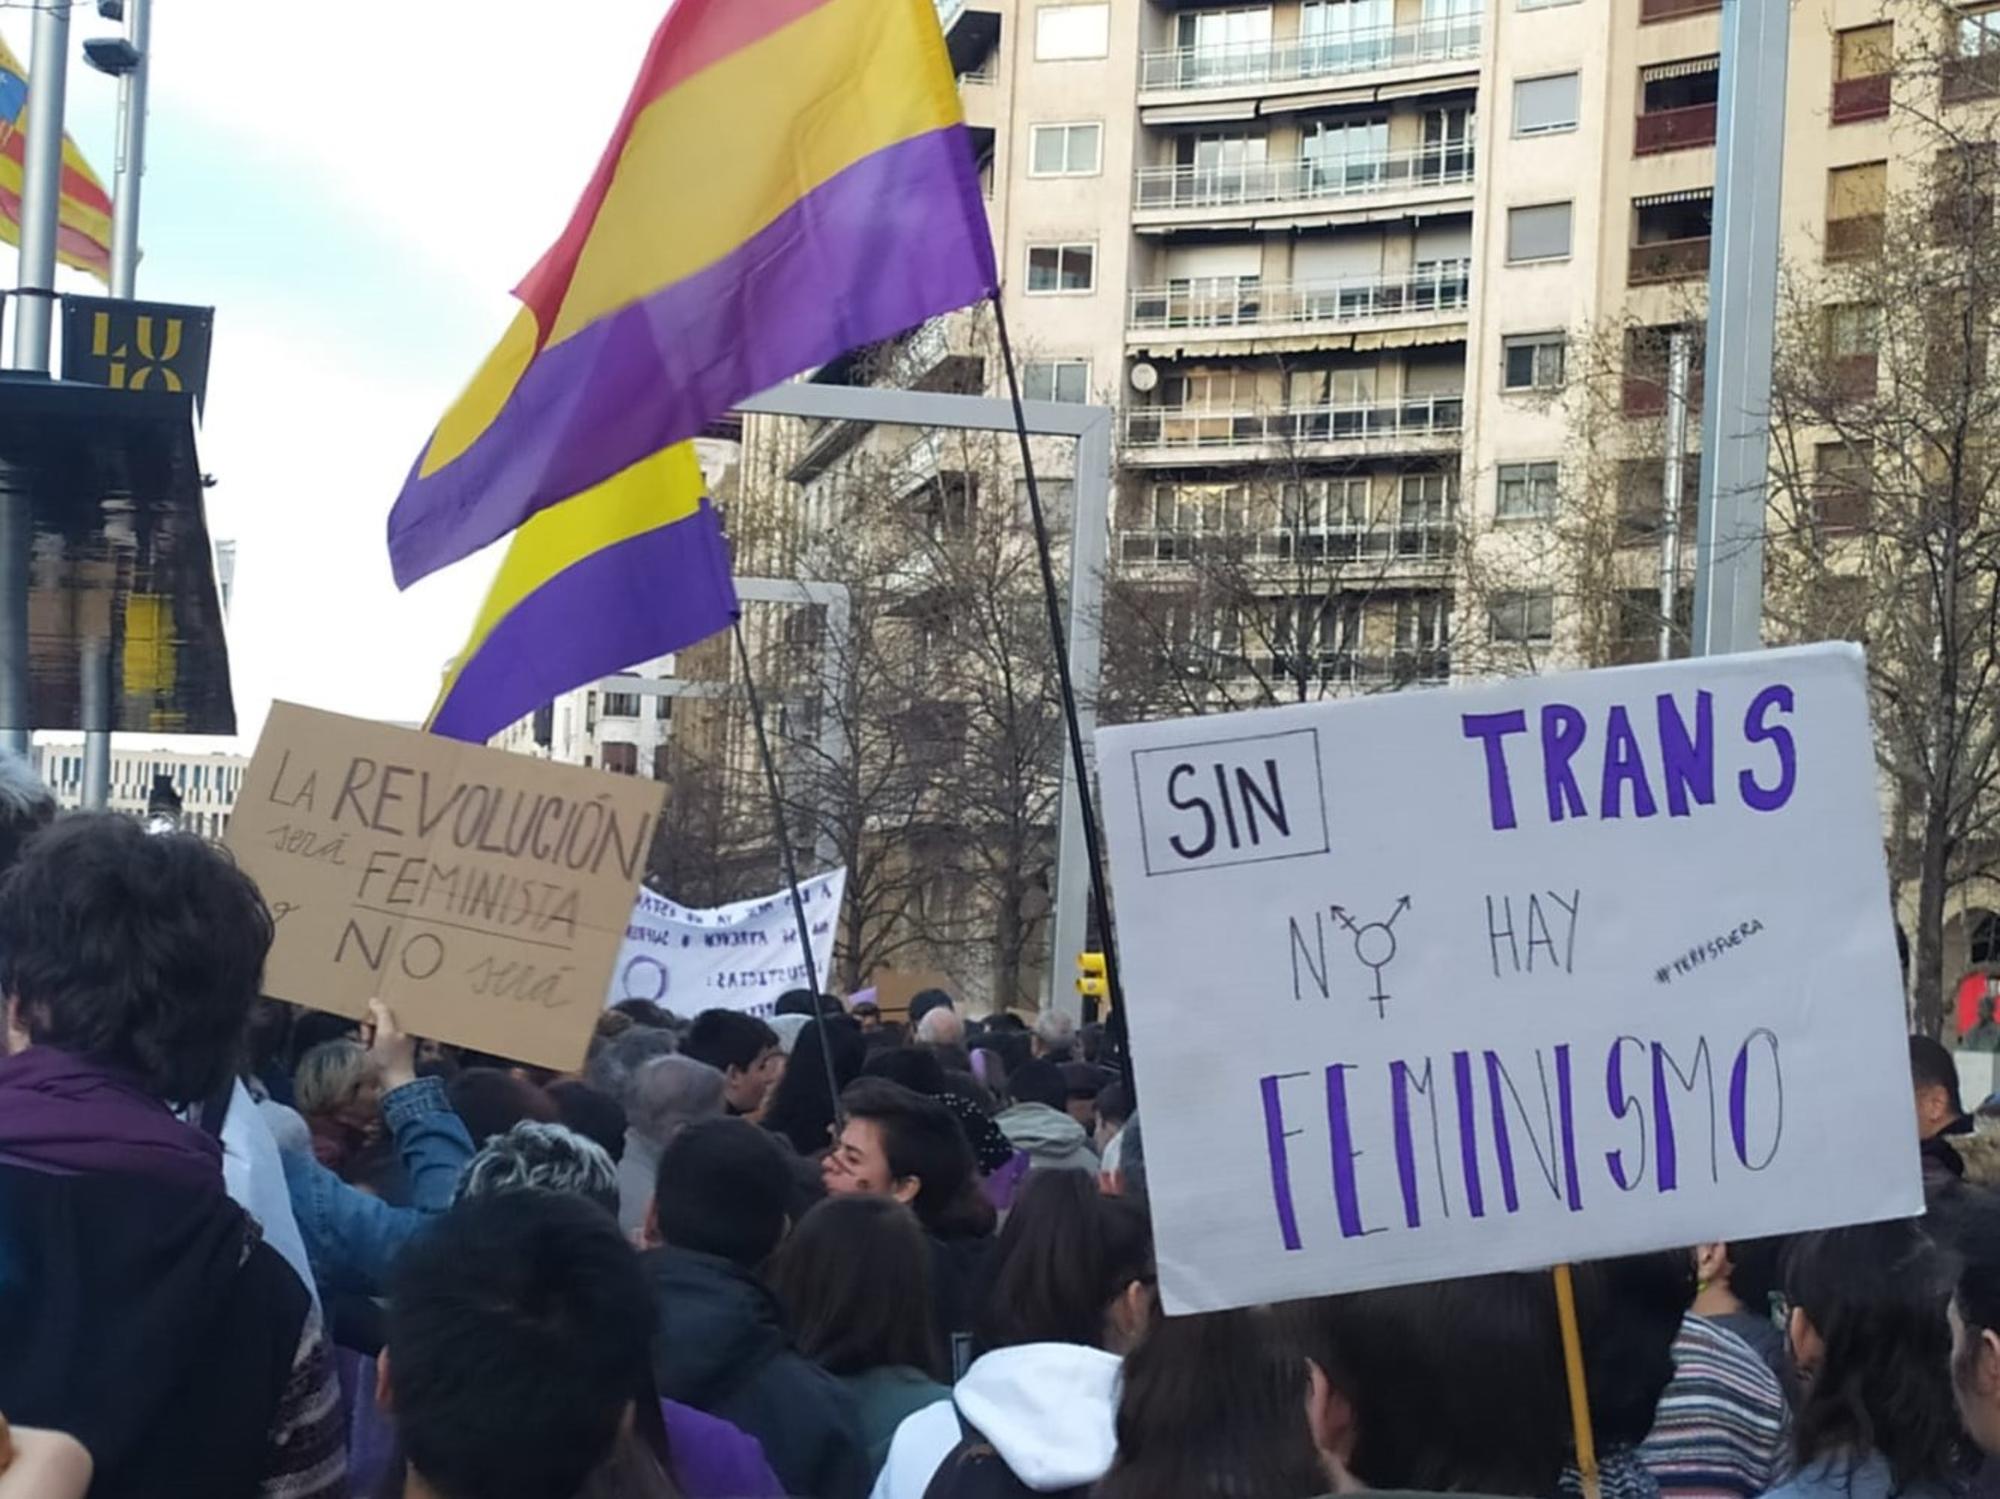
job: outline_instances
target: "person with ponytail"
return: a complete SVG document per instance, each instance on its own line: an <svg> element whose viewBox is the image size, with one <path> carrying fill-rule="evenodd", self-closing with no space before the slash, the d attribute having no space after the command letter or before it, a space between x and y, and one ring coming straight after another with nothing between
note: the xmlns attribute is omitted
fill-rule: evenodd
<svg viewBox="0 0 2000 1499"><path fill-rule="evenodd" d="M1049 1171L1031 1176L996 1244L986 1304L974 1323L973 1362L948 1399L906 1418L896 1432L872 1499L972 1499L976 1496L1080 1495L1107 1473L1117 1451L1115 1420L1123 1357L1135 1347L1154 1318L1154 1273L1150 1227L1144 1212L1128 1201L1100 1196L1090 1175Z"/></svg>

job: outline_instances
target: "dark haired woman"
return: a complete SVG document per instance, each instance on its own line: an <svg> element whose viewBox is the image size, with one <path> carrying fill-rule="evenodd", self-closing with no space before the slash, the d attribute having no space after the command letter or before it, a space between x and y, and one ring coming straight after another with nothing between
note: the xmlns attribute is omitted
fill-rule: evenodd
<svg viewBox="0 0 2000 1499"><path fill-rule="evenodd" d="M1043 1493L1087 1486L1103 1478L1117 1452L1114 1421L1122 1363L1152 1321L1154 1272L1149 1224L1143 1211L1127 1200L1101 1197L1089 1175L1054 1170L1032 1175L995 1247L986 1304L973 1333L974 1362L953 1390L952 1400L917 1412L898 1428L872 1499L955 1499L1014 1482Z"/></svg>
<svg viewBox="0 0 2000 1499"><path fill-rule="evenodd" d="M915 1412L950 1397L950 1390L938 1380L944 1357L931 1302L931 1245L912 1211L891 1197L843 1196L826 1199L806 1214L781 1248L770 1269L771 1286L787 1310L797 1350L842 1380L854 1395L873 1475L880 1472L898 1425Z"/></svg>
<svg viewBox="0 0 2000 1499"><path fill-rule="evenodd" d="M1791 1307L1788 1332L1801 1395L1793 1418L1794 1476L1771 1493L1785 1499L1944 1499L1962 1492L1967 1467L1949 1372L1951 1336L1947 1310L1949 1291L1938 1253L1915 1220L1900 1220L1825 1231L1800 1237L1786 1255L1782 1280Z"/></svg>
<svg viewBox="0 0 2000 1499"><path fill-rule="evenodd" d="M1118 1452L1114 1466L1094 1491L1094 1499L1310 1499L1334 1489L1337 1481L1315 1445L1306 1407L1315 1386L1314 1372L1279 1314L1263 1307L1162 1319L1125 1361L1116 1422Z"/></svg>

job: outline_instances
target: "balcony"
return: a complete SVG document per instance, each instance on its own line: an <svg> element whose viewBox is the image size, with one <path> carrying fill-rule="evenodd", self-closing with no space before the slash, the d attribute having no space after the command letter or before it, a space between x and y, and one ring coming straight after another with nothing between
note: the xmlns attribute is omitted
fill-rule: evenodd
<svg viewBox="0 0 2000 1499"><path fill-rule="evenodd" d="M1891 105L1891 74L1885 73L1836 81L1832 88L1831 119L1834 124L1844 124L1888 117Z"/></svg>
<svg viewBox="0 0 2000 1499"><path fill-rule="evenodd" d="M1176 97L1220 91L1267 92L1274 86L1461 61L1477 61L1481 43L1481 22L1475 17L1364 29L1344 35L1147 51L1141 58L1140 93Z"/></svg>
<svg viewBox="0 0 2000 1499"><path fill-rule="evenodd" d="M1255 531L1204 531L1181 528L1126 528L1118 534L1118 555L1124 566L1179 566L1211 558L1253 570L1258 564L1275 564L1283 569L1320 561L1330 566L1359 563L1416 565L1449 562L1455 554L1459 534L1454 521L1441 517Z"/></svg>
<svg viewBox="0 0 2000 1499"><path fill-rule="evenodd" d="M1312 407L1233 411L1161 406L1131 406L1124 412L1125 457L1132 462L1176 462L1191 453L1212 455L1220 459L1275 460L1309 446L1361 453L1384 451L1440 451L1455 447L1462 429L1463 395L1411 396L1402 400Z"/></svg>
<svg viewBox="0 0 2000 1499"><path fill-rule="evenodd" d="M1131 293L1127 324L1130 334L1173 333L1220 339L1239 331L1248 335L1402 319L1418 322L1463 317L1468 303L1471 260L1459 259L1429 264L1420 272L1297 283L1265 283L1246 280L1139 287Z"/></svg>
<svg viewBox="0 0 2000 1499"><path fill-rule="evenodd" d="M1946 105L2000 96L2000 52L1983 52L1978 54L1944 58L1942 68L1942 98Z"/></svg>
<svg viewBox="0 0 2000 1499"><path fill-rule="evenodd" d="M1880 253L1884 241L1885 221L1881 214L1827 220L1825 235L1825 258L1829 261L1868 258Z"/></svg>
<svg viewBox="0 0 2000 1499"><path fill-rule="evenodd" d="M1474 173L1474 152L1469 142L1344 157L1314 158L1223 167L1192 165L1141 168L1136 174L1135 212L1143 228L1149 216L1156 227L1171 227L1177 220L1193 222L1238 210L1291 205L1328 204L1443 188L1460 189L1471 183Z"/></svg>
<svg viewBox="0 0 2000 1499"><path fill-rule="evenodd" d="M1628 266L1628 284L1635 286L1695 279L1706 276L1709 266L1711 237L1704 236L1664 241L1630 247Z"/></svg>
<svg viewBox="0 0 2000 1499"><path fill-rule="evenodd" d="M1634 154L1642 156L1713 145L1716 139L1717 105L1712 102L1642 114L1636 120Z"/></svg>
<svg viewBox="0 0 2000 1499"><path fill-rule="evenodd" d="M1640 0L1640 20L1642 24L1662 22L1721 9L1721 0Z"/></svg>
<svg viewBox="0 0 2000 1499"><path fill-rule="evenodd" d="M1878 355L1874 353L1834 354L1829 361L1835 396L1844 401L1861 401L1874 399L1878 389Z"/></svg>

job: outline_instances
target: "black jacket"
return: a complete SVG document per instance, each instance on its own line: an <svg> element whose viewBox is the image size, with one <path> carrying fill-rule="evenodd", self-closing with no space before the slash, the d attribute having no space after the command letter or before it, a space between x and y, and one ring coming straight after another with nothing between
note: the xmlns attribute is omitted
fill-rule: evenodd
<svg viewBox="0 0 2000 1499"><path fill-rule="evenodd" d="M839 1381L792 1349L776 1298L753 1274L720 1257L664 1247L648 1253L647 1266L658 1300L659 1327L653 1351L659 1394L728 1421L756 1438L787 1494L812 1499L864 1499L872 1479L853 1397Z"/></svg>
<svg viewBox="0 0 2000 1499"><path fill-rule="evenodd" d="M198 1491L207 1499L246 1499L258 1492L270 1455L270 1431L299 1346L311 1299L295 1272L260 1238L242 1210L219 1190L208 1196L129 1174L60 1175L0 1163L0 1407L12 1421L70 1431L92 1452L96 1466L92 1499L138 1499Z"/></svg>

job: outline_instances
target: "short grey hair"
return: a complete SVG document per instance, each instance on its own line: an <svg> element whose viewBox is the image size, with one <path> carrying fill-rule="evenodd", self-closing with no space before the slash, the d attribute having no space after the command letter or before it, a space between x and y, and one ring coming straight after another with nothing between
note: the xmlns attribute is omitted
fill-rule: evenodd
<svg viewBox="0 0 2000 1499"><path fill-rule="evenodd" d="M631 1092L637 1073L653 1060L677 1053L679 1044L672 1032L656 1027L634 1026L592 1050L584 1069L584 1082L595 1090L618 1101L629 1112L632 1106Z"/></svg>
<svg viewBox="0 0 2000 1499"><path fill-rule="evenodd" d="M58 809L54 794L25 758L11 752L0 752L0 821L15 823L45 824L53 819Z"/></svg>
<svg viewBox="0 0 2000 1499"><path fill-rule="evenodd" d="M642 1137L663 1148L688 1124L721 1116L725 1110L725 1079L720 1070L682 1054L656 1058L642 1066L633 1079L627 1111L629 1127Z"/></svg>
<svg viewBox="0 0 2000 1499"><path fill-rule="evenodd" d="M918 1024L916 1040L922 1045L942 1047L959 1046L964 1044L965 1028L963 1020L952 1007L939 1005L926 1012Z"/></svg>
<svg viewBox="0 0 2000 1499"><path fill-rule="evenodd" d="M455 1202L513 1191L542 1190L580 1196L598 1204L616 1217L621 1205L617 1169L604 1148L562 1125L535 1121L520 1121L503 1134L495 1136L469 1161L456 1189Z"/></svg>
<svg viewBox="0 0 2000 1499"><path fill-rule="evenodd" d="M1066 1053L1074 1047L1077 1031L1076 1021L1069 1014L1053 1008L1046 1008L1039 1014L1033 1030L1047 1052Z"/></svg>

